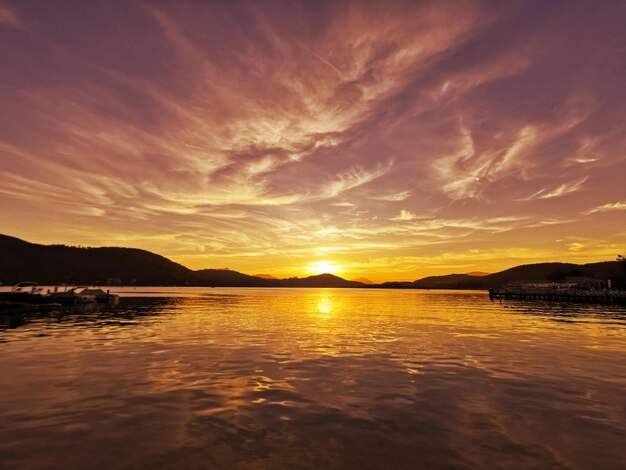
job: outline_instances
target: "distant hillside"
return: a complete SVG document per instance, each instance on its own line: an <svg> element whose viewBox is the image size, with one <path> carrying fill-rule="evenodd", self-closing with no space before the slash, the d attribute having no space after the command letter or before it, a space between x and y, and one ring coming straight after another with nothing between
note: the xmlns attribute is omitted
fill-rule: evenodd
<svg viewBox="0 0 626 470"><path fill-rule="evenodd" d="M361 282L359 283L370 285L374 284L374 282L367 278L361 277L362 278L358 278L351 280L355 282Z"/></svg>
<svg viewBox="0 0 626 470"><path fill-rule="evenodd" d="M482 279L492 285L498 286L508 282L523 281L563 281L570 276L582 276L597 279L612 279L616 281L621 279L623 272L619 263L612 261L579 265L570 263L544 263L518 266L506 270L486 276Z"/></svg>
<svg viewBox="0 0 626 470"><path fill-rule="evenodd" d="M152 285L182 285L196 283L197 279L193 271L164 257L140 249L124 248L82 248L59 245L42 245L30 243L0 234L0 283L12 284L22 281L34 281L43 284L72 283L89 284L113 282L119 282L123 284Z"/></svg>
<svg viewBox="0 0 626 470"><path fill-rule="evenodd" d="M270 277L251 276L234 271L218 269L191 270L162 256L141 249L112 247L96 248L71 247L62 245L43 245L30 243L14 237L0 235L0 283L9 285L24 281L33 281L42 284L95 284L209 286L260 287L342 287L456 289L484 289L501 286L509 282L532 281L562 281L571 276L583 276L602 280L611 279L616 287L626 288L626 263L611 261L579 265L570 263L542 263L518 266L496 273L485 275L481 273L455 274L428 277L411 282L388 282L381 284L369 285L366 279L352 281L330 274L324 274L302 278L277 279Z"/></svg>
<svg viewBox="0 0 626 470"><path fill-rule="evenodd" d="M195 271L199 283L202 285L221 287L229 286L236 287L279 287L279 281L252 276L229 270L207 269L203 270Z"/></svg>
<svg viewBox="0 0 626 470"><path fill-rule="evenodd" d="M350 281L328 274L304 278L278 279L256 277L225 269L208 269L193 271L162 256L140 249L111 247L99 248L72 247L61 245L43 245L30 243L11 236L0 235L0 282L8 286L23 281L33 281L42 284L93 284L152 285L169 285L253 287L362 287L361 283Z"/></svg>
<svg viewBox="0 0 626 470"><path fill-rule="evenodd" d="M281 286L286 287L363 287L365 284L354 281L349 281L331 274L323 274L319 275L303 278L290 278L279 281Z"/></svg>
<svg viewBox="0 0 626 470"><path fill-rule="evenodd" d="M376 287L393 289L412 288L420 288L419 286L415 286L413 282L405 281L389 281L383 283L370 286L371 287Z"/></svg>
<svg viewBox="0 0 626 470"><path fill-rule="evenodd" d="M483 288L484 284L483 284L485 277L474 276L467 274L448 274L450 275L432 276L417 280L412 283L412 287L422 288L457 289L478 289Z"/></svg>
<svg viewBox="0 0 626 470"><path fill-rule="evenodd" d="M563 281L568 277L582 276L600 280L612 279L615 286L623 284L625 275L624 266L615 261L609 261L581 265L569 263L543 263L517 266L500 272L479 277L466 274L453 274L445 276L433 276L414 281L412 287L423 288L466 289L483 289L500 286L512 282L553 281Z"/></svg>

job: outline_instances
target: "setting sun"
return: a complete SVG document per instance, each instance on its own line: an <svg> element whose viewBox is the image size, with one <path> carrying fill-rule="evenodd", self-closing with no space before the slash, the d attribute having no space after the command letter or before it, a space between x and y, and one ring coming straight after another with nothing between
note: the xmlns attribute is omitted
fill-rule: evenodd
<svg viewBox="0 0 626 470"><path fill-rule="evenodd" d="M400 0L72 1L0 0L0 299L0 468L230 468L370 469L515 468L626 469L626 360L626 0Z"/></svg>
<svg viewBox="0 0 626 470"><path fill-rule="evenodd" d="M308 272L315 275L320 274L335 274L340 271L340 267L335 264L334 262L330 261L315 261L317 262L312 262L308 264L307 268Z"/></svg>

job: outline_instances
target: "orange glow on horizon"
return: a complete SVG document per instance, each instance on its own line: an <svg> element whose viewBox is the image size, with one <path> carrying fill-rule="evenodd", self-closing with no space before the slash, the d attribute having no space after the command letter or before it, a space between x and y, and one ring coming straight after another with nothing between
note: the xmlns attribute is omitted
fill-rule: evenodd
<svg viewBox="0 0 626 470"><path fill-rule="evenodd" d="M559 6L521 2L513 8L491 2L395 2L294 2L77 2L72 15L39 2L0 2L0 28L2 32L0 91L0 193L0 233L35 243L141 248L193 269L226 268L253 275L262 272L281 279L331 273L347 279L367 278L375 282L410 281L427 276L478 271L495 272L521 264L545 262L587 263L612 260L626 249L626 137L626 104L623 97L624 24L619 2L573 2L565 16Z"/></svg>
<svg viewBox="0 0 626 470"><path fill-rule="evenodd" d="M322 260L324 261L318 261L312 262L307 265L307 272L314 275L325 274L336 274L340 272L341 268L332 261Z"/></svg>

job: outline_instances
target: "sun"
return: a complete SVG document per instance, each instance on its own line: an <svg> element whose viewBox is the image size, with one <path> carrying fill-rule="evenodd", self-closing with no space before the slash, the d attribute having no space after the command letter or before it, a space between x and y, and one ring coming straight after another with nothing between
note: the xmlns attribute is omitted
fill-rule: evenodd
<svg viewBox="0 0 626 470"><path fill-rule="evenodd" d="M330 261L316 261L308 263L307 270L311 273L316 275L319 274L335 274L341 270L334 262Z"/></svg>

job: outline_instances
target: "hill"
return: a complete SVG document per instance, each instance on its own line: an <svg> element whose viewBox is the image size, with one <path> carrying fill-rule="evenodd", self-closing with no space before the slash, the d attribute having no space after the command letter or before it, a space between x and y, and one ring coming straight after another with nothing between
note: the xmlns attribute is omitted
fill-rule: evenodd
<svg viewBox="0 0 626 470"><path fill-rule="evenodd" d="M564 281L568 277L582 276L597 279L611 279L615 281L620 280L624 273L620 271L621 267L618 262L611 261L578 265L570 263L544 263L518 266L481 278L496 287L509 282L542 281Z"/></svg>
<svg viewBox="0 0 626 470"><path fill-rule="evenodd" d="M624 283L625 272L622 265L615 261L581 264L569 263L542 263L516 266L497 273L481 276L474 276L467 274L453 274L445 276L432 276L417 280L412 283L412 287L442 289L485 289L493 287L499 287L510 282L553 282L564 281L568 277L575 277L580 276L602 280L611 279L616 286Z"/></svg>
<svg viewBox="0 0 626 470"><path fill-rule="evenodd" d="M350 281L331 274L322 274L320 275L311 276L304 278L290 278L279 281L282 287L364 287L363 283L355 281Z"/></svg>
<svg viewBox="0 0 626 470"><path fill-rule="evenodd" d="M194 272L197 277L198 281L201 285L220 287L279 287L279 281L248 275L235 271L229 270L209 269L199 270Z"/></svg>
<svg viewBox="0 0 626 470"><path fill-rule="evenodd" d="M45 245L30 243L14 237L0 235L0 283L10 285L24 281L33 281L42 284L80 284L163 285L239 287L362 287L361 283L347 280L328 274L303 278L293 278L281 280L257 277L225 269L206 269L195 271L189 269L164 257L141 249L112 247L96 248L73 247L62 245Z"/></svg>
<svg viewBox="0 0 626 470"><path fill-rule="evenodd" d="M478 289L483 288L484 277L474 276L467 274L448 274L450 275L430 276L413 282L411 287L423 288L446 289Z"/></svg>
<svg viewBox="0 0 626 470"><path fill-rule="evenodd" d="M193 271L164 257L144 250L129 248L83 248L60 245L42 245L30 243L13 237L0 235L0 283L11 284L27 280L48 284L73 283L87 284L106 283L114 282L123 284L152 285L182 285L194 283L197 279Z"/></svg>
<svg viewBox="0 0 626 470"><path fill-rule="evenodd" d="M35 244L10 236L0 235L0 283L11 285L23 281L33 281L42 284L95 284L209 286L255 287L343 287L454 289L484 289L501 286L511 282L538 281L562 281L571 276L582 276L601 280L611 279L616 287L626 288L626 263L613 261L584 264L560 263L541 263L518 266L496 273L481 276L477 273L431 276L410 282L390 282L370 285L363 282L346 280L331 274L324 274L302 278L278 279L247 275L236 271L217 269L191 270L162 256L141 249L113 247L93 248Z"/></svg>

